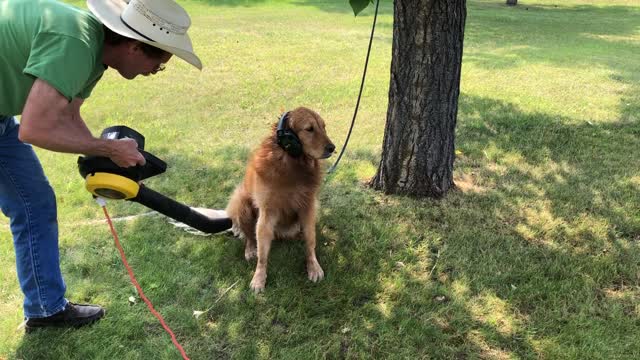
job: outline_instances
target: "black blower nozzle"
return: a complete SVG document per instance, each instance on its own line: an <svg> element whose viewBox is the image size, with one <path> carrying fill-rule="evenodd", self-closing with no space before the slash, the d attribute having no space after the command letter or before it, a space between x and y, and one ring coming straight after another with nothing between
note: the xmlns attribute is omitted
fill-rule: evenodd
<svg viewBox="0 0 640 360"><path fill-rule="evenodd" d="M180 203L161 194L141 184L137 196L128 200L137 202L147 207L157 211L173 219L177 220L205 233L217 233L231 228L232 224L231 220L227 218L212 219L194 210L190 207Z"/></svg>

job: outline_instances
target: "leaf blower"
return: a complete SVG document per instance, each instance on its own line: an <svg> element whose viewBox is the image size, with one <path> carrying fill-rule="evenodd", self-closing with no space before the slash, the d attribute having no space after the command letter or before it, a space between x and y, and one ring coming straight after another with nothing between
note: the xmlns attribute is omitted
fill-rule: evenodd
<svg viewBox="0 0 640 360"><path fill-rule="evenodd" d="M80 174L86 181L86 189L94 195L108 199L127 200L139 203L164 215L188 225L205 233L216 233L229 229L232 225L230 218L219 218L215 219L208 217L189 207L163 195L143 185L140 181L165 172L167 167L164 161L144 150L144 136L132 129L125 126L111 126L102 131L101 138L106 139L116 139L131 138L137 142L139 150L146 160L145 165L125 168L120 167L108 158L97 156L80 156L77 161Z"/></svg>

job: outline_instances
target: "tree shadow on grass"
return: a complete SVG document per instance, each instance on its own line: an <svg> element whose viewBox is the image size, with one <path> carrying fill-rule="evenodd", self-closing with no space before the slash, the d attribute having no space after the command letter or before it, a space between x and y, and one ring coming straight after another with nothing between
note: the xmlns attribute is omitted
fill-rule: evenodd
<svg viewBox="0 0 640 360"><path fill-rule="evenodd" d="M488 160L503 163L496 165L508 168L508 172L499 177L513 178L526 177L526 186L520 186L509 193L533 196L540 188L552 199L559 199L551 203L555 217L573 217L576 211L600 214L608 219L615 218L622 222L617 225L629 229L640 230L640 224L633 217L625 216L632 208L619 208L624 204L633 205L627 201L637 193L637 187L628 181L639 165L635 160L639 145L637 135L640 131L640 125L625 118L619 122L566 124L569 120L538 113L523 113L513 105L497 100L463 96L460 103L461 119L458 129L463 151L467 151L475 157L486 157L487 144L500 150ZM466 122L464 113L479 112L491 115ZM574 202L579 208L565 206L564 200ZM554 166L553 171L546 171L545 166ZM498 157L509 158L505 161ZM497 177L494 182L499 185Z"/></svg>
<svg viewBox="0 0 640 360"><path fill-rule="evenodd" d="M606 324L614 318L625 319L623 327L628 331L636 332L639 318L631 309L638 282L633 265L640 257L638 245L640 222L636 216L639 185L630 180L640 169L640 163L634 160L638 155L638 123L625 121L606 124L569 124L568 120L539 113L524 113L511 104L491 99L461 96L458 142L464 154L457 164L458 171L479 179L480 186L466 193L464 201L481 204L492 204L493 210L488 216L487 225L495 229L495 239L488 233L477 237L489 243L470 243L459 250L471 257L474 252L498 266L478 267L476 274L486 279L473 284L488 284L499 297L508 299L511 306L528 319L532 328L549 327L570 350L578 353L584 342L599 342L599 335L618 346L601 345L600 353L630 354L637 349L625 331L610 334ZM508 252L498 256L489 253L492 246L498 250L503 239L508 245ZM584 320L593 333L576 330ZM466 118L465 114L480 112L480 117ZM446 201L457 199L455 194Z"/></svg>
<svg viewBox="0 0 640 360"><path fill-rule="evenodd" d="M408 355L425 354L436 357L533 357L539 355L578 357L588 355L585 344L589 344L605 357L633 356L639 349L633 338L640 322L634 303L639 282L635 267L640 255L638 244L640 223L636 217L640 186L629 179L640 171L637 122L623 121L611 124L571 124L568 120L540 113L524 113L512 104L490 99L463 96L460 105L459 143L464 153L457 165L458 176L474 172L479 185L454 192L441 202L384 196L361 189L366 217L387 219L388 227L399 229L384 239L400 239L382 244L374 240L367 252L385 264L379 279L381 292L376 295L376 308L361 321L360 328L375 328L365 333L384 355L385 350L401 358L404 350ZM352 168L343 169L340 185L328 185L339 195L328 199L333 212L344 202L345 212L358 208L347 197L359 180ZM419 328L425 337L415 338L408 331L405 348L399 349L385 339L385 331L400 331L407 328ZM376 165L374 156L359 155L359 160ZM478 120L466 119L464 114L481 113ZM347 336L358 346L356 333ZM404 264L399 268L393 268L397 259ZM616 322L621 330L608 326ZM435 342L434 349L423 342Z"/></svg>

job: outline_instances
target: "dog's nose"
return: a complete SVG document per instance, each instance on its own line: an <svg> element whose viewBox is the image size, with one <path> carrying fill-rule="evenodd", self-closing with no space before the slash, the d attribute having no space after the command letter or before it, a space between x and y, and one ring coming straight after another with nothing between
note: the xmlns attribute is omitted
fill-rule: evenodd
<svg viewBox="0 0 640 360"><path fill-rule="evenodd" d="M325 151L329 153L333 153L335 149L335 145L331 143L325 146Z"/></svg>

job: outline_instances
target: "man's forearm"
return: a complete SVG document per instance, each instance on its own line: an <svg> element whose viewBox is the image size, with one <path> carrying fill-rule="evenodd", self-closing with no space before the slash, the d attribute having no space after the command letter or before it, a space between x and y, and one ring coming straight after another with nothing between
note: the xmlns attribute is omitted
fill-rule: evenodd
<svg viewBox="0 0 640 360"><path fill-rule="evenodd" d="M112 154L112 144L114 140L100 139L93 137L90 132L85 131L72 124L49 127L42 127L34 131L33 130L26 133L20 132L20 140L41 148L58 152L103 156L110 157Z"/></svg>
<svg viewBox="0 0 640 360"><path fill-rule="evenodd" d="M67 111L61 113L56 117L54 112L24 112L23 119L19 136L22 141L27 142L35 146L54 151L59 152L104 156L109 157L112 153L112 147L113 140L99 139L94 137L78 113L74 113Z"/></svg>
<svg viewBox="0 0 640 360"><path fill-rule="evenodd" d="M116 140L95 138L89 130L80 115L80 108L83 99L74 99L71 103L54 88L43 80L36 79L27 99L22 115L19 133L20 140L42 148L58 152L62 152L109 157L117 166L126 167L145 164L145 159L138 149L134 139L122 139Z"/></svg>
<svg viewBox="0 0 640 360"><path fill-rule="evenodd" d="M72 153L92 155L109 156L110 152L109 141L95 138L89 130L80 115L80 107L83 103L83 99L75 99L70 103L49 84L37 78L32 88L22 115L19 136L20 140L42 148L58 152Z"/></svg>

